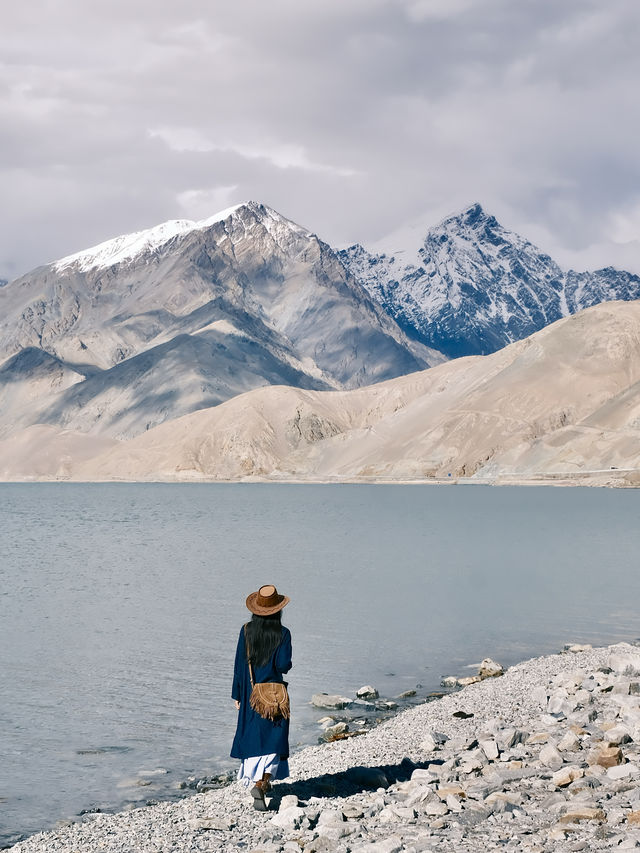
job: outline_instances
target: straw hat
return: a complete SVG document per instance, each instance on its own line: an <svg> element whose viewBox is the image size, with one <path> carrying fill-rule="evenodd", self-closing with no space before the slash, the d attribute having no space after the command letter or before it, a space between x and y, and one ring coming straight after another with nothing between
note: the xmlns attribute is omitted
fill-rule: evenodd
<svg viewBox="0 0 640 853"><path fill-rule="evenodd" d="M256 592L251 593L246 600L246 605L249 610L256 615L265 616L274 614L284 608L289 602L291 598L279 594L275 586L271 585L264 585Z"/></svg>

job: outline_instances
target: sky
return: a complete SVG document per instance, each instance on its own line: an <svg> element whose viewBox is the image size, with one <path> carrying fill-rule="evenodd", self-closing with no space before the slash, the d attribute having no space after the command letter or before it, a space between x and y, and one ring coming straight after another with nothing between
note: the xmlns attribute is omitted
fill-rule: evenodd
<svg viewBox="0 0 640 853"><path fill-rule="evenodd" d="M377 247L416 234L477 200L505 226L535 242L563 266L584 269L612 264L640 273L640 50L640 3L636 0L365 0L93 0L32 0L3 5L0 52L0 278L12 279L34 267L116 236L173 219L204 219L223 208L249 199L264 202L338 247L357 242Z"/></svg>

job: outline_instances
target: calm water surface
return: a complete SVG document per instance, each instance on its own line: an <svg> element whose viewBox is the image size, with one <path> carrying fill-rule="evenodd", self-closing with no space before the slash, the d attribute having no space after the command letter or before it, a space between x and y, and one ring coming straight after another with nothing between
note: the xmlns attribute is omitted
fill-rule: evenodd
<svg viewBox="0 0 640 853"><path fill-rule="evenodd" d="M204 776L234 766L227 756L235 722L230 693L231 669L238 629L247 616L244 597L263 583L273 582L293 599L284 616L294 638L292 746L315 742L318 731L308 700L314 691L351 692L369 681L390 697L420 682L424 692L437 688L442 674L457 673L487 655L507 664L575 642L607 643L640 636L640 576L638 572L640 492L626 490L434 486L140 485L6 484L0 488L0 846L91 807L110 808L177 794L178 783L191 775Z"/></svg>

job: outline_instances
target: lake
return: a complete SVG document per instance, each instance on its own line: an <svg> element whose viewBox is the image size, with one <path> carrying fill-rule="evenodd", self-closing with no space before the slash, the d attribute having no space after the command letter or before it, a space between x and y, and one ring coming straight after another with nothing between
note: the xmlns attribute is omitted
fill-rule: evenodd
<svg viewBox="0 0 640 853"><path fill-rule="evenodd" d="M294 636L294 667L289 676L293 707L291 748L318 741L320 713L308 705L312 692L350 693L370 682L388 697L420 684L419 697L438 688L442 674L469 674L468 667L488 655L507 665L534 655L560 650L566 642L610 643L640 636L640 492L631 490L419 485L105 484L0 484L0 846L91 808L111 809L179 795L178 784L235 767L228 754L236 720L229 686L238 631L249 615L244 605L246 594L269 582L293 599L282 617Z"/></svg>

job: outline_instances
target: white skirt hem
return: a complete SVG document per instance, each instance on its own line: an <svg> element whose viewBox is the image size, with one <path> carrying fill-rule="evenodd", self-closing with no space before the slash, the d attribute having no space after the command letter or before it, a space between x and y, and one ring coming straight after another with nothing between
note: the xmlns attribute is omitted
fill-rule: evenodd
<svg viewBox="0 0 640 853"><path fill-rule="evenodd" d="M274 754L251 757L243 759L239 769L237 778L241 785L247 787L262 779L265 773L270 774L272 780L281 780L289 777L289 771L288 760L281 760L278 755Z"/></svg>

